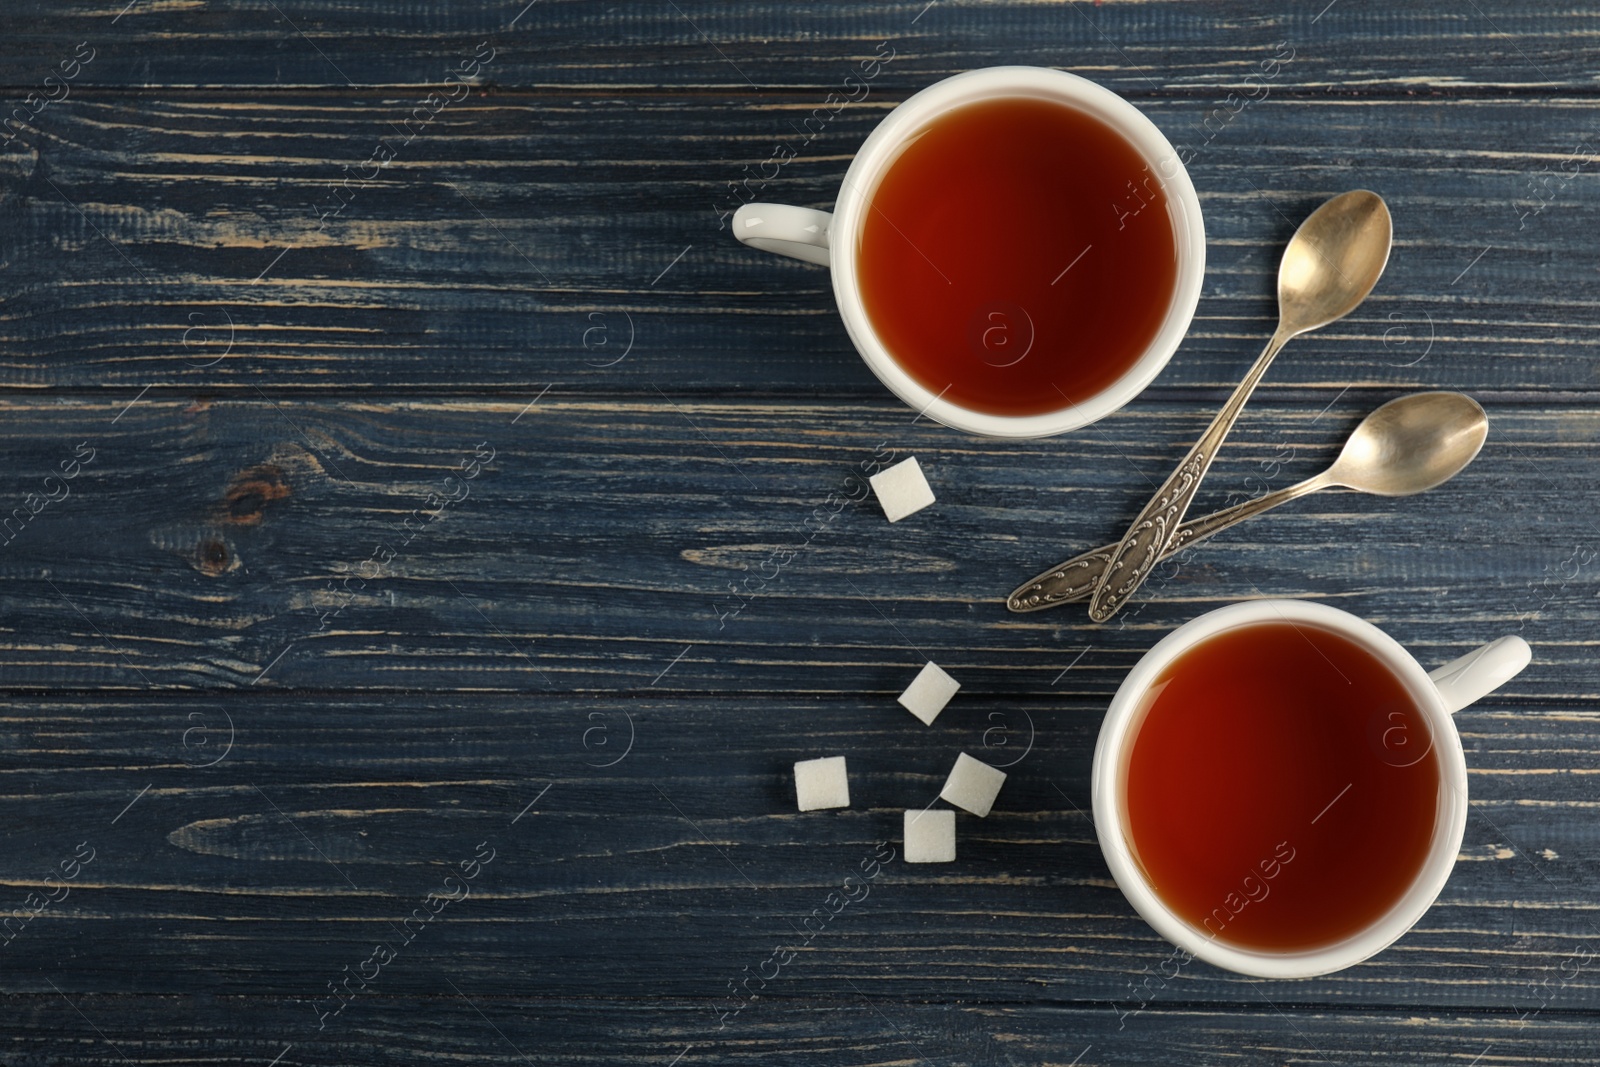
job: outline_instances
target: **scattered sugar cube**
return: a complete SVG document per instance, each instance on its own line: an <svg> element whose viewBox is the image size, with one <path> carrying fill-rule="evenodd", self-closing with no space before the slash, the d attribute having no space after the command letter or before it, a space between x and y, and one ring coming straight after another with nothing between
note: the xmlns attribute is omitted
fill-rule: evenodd
<svg viewBox="0 0 1600 1067"><path fill-rule="evenodd" d="M926 725L930 726L960 687L959 683L930 660L898 698L898 702Z"/></svg>
<svg viewBox="0 0 1600 1067"><path fill-rule="evenodd" d="M942 799L979 817L987 817L1007 775L1003 772L962 752L959 756L939 795Z"/></svg>
<svg viewBox="0 0 1600 1067"><path fill-rule="evenodd" d="M848 807L850 802L845 756L839 756L795 762L794 767L795 783L799 811Z"/></svg>
<svg viewBox="0 0 1600 1067"><path fill-rule="evenodd" d="M920 811L907 810L904 814L904 858L907 863L927 863L952 862L956 859L955 812L947 809L929 809Z"/></svg>
<svg viewBox="0 0 1600 1067"><path fill-rule="evenodd" d="M890 523L896 522L935 502L935 497L923 474L916 458L913 456L870 477L869 481Z"/></svg>

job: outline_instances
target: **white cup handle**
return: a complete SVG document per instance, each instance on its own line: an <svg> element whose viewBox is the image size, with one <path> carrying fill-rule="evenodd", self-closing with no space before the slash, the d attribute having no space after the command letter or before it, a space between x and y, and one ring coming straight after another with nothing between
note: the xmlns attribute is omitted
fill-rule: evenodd
<svg viewBox="0 0 1600 1067"><path fill-rule="evenodd" d="M767 203L750 203L740 207L733 216L733 232L739 241L753 247L823 266L830 266L830 247L829 234L832 218L831 213L802 207Z"/></svg>
<svg viewBox="0 0 1600 1067"><path fill-rule="evenodd" d="M1530 646L1521 636L1509 635L1489 643L1430 672L1429 676L1439 690L1450 714L1454 714L1499 688L1522 671L1531 662L1532 654Z"/></svg>

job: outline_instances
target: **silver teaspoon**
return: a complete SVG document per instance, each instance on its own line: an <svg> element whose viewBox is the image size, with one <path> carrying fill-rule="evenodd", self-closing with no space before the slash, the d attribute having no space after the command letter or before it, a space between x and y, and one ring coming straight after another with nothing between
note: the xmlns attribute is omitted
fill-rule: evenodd
<svg viewBox="0 0 1600 1067"><path fill-rule="evenodd" d="M1377 193L1357 189L1332 197L1301 223L1285 249L1278 274L1279 325L1269 343L1199 441L1136 518L1114 552L1092 596L1089 613L1094 622L1106 622L1130 599L1152 570L1177 529L1217 451L1277 353L1292 338L1330 324L1354 310L1372 290L1385 268L1392 241L1392 221L1386 205Z"/></svg>
<svg viewBox="0 0 1600 1067"><path fill-rule="evenodd" d="M1165 549L1163 559L1227 528L1303 496L1334 486L1385 497L1401 497L1423 492L1446 482L1474 461L1487 437L1488 419L1482 408L1471 397L1455 392L1423 392L1394 399L1370 413L1349 436L1338 458L1325 471L1294 485L1182 524ZM1091 596L1099 583L1116 543L1093 549L1044 572L1015 589L1006 603L1012 612L1032 612Z"/></svg>

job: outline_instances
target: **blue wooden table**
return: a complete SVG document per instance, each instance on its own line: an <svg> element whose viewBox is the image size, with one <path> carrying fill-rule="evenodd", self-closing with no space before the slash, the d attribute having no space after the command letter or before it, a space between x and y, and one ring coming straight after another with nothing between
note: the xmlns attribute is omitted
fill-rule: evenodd
<svg viewBox="0 0 1600 1067"><path fill-rule="evenodd" d="M1265 1064L1600 1062L1600 703L1597 466L1600 456L1600 116L1593 9L1545 0L1264 5L1162 2L762 4L672 0L416 3L315 0L8 0L0 16L0 686L0 1060L7 1064ZM1371 618L1432 665L1512 631L1533 643L1535 665L1460 718L1473 795L1461 863L1421 925L1371 962L1314 981L1253 981L1173 957L1112 884L1087 816L1090 751L1110 692L1156 638L1206 609L1251 596L1310 597ZM1209 236L1207 281L1189 340L1146 395L1090 429L1030 443L978 439L919 420L880 388L849 346L823 270L738 246L727 215L749 197L827 208L856 146L893 105L942 76L1003 62L1062 67L1122 92L1188 153ZM1484 454L1449 486L1406 502L1324 493L1184 554L1107 626L1077 609L1009 616L999 598L1024 576L1118 533L1199 432L1271 332L1276 258L1297 221L1333 192L1377 189L1394 210L1396 245L1385 278L1359 312L1280 357L1206 484L1203 508L1259 494L1319 470L1365 412L1408 390L1462 389L1491 414ZM960 749L1010 768L991 817L965 821L955 865L882 864L866 895L838 904L842 879L899 846L901 810L930 803ZM940 500L892 528L871 501L823 507L862 463L889 451L918 457ZM851 761L851 810L796 814L791 762L836 753ZM932 729L916 724L893 698L930 657L963 683ZM885 56L863 93L844 78Z"/></svg>

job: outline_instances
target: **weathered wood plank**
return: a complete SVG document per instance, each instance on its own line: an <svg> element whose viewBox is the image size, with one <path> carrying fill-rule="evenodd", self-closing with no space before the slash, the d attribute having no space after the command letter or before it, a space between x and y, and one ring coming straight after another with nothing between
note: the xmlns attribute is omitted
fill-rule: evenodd
<svg viewBox="0 0 1600 1067"><path fill-rule="evenodd" d="M228 6L142 0L67 11L49 0L18 0L7 7L7 33L0 45L0 82L18 94L33 89L85 40L98 52L77 78L82 85L154 86L439 86L455 64L487 39L498 53L484 76L503 86L759 91L777 89L848 90L843 81L884 40L896 50L877 80L902 89L974 67L1004 63L1069 64L1129 94L1175 94L1240 84L1282 40L1297 49L1288 84L1321 91L1462 92L1537 87L1594 88L1593 70L1582 43L1596 33L1596 12L1562 0L1486 0L1461 8L1438 5L1388 7L1356 0L1285 8L1267 3L1161 2L1095 4L991 3L953 0L805 5L692 1L680 4L482 1L423 7L397 2L355 4L326 0L252 0Z"/></svg>
<svg viewBox="0 0 1600 1067"><path fill-rule="evenodd" d="M386 94L204 93L75 97L44 114L0 190L0 387L136 390L153 383L197 391L451 392L540 390L657 397L657 391L745 395L883 396L838 322L827 271L741 247L722 217L751 196L828 207L850 155L895 98L886 93L845 109L771 181L758 180L777 140L790 141L814 102L805 96L475 97L441 114L380 174L363 163L405 114L406 98ZM1336 392L1349 384L1397 387L1464 382L1491 389L1594 390L1600 301L1573 280L1600 272L1600 249L1586 236L1600 226L1592 101L1567 96L1457 102L1269 99L1208 128L1209 99L1160 99L1146 109L1187 150L1210 232L1207 282L1192 333L1157 389L1231 387L1272 328L1276 262L1292 226L1325 196L1358 184L1382 191L1395 212L1397 245L1385 279L1357 316L1297 343L1274 368L1271 381ZM377 179L343 186L348 169Z"/></svg>
<svg viewBox="0 0 1600 1067"><path fill-rule="evenodd" d="M1581 488L1600 458L1600 420L1590 408L1486 401L1493 424L1483 456L1452 484L1405 502L1329 492L1232 531L1179 557L1137 606L1100 627L1074 607L1024 617L1007 614L999 599L1024 577L1117 533L1210 417L1206 404L1144 401L1088 430L1045 442L999 442L962 436L887 403L564 400L556 393L508 402L215 401L201 399L9 400L0 405L12 447L0 482L11 539L0 555L6 610L0 617L0 682L12 689L220 687L516 689L531 692L661 690L736 693L897 693L926 658L938 660L977 693L1108 693L1157 636L1201 611L1247 596L1301 596L1337 603L1382 625L1431 665L1512 630L1534 642L1538 662L1506 692L1546 700L1600 697L1595 649L1597 530ZM1355 388L1330 405L1282 399L1266 385L1209 480L1201 507L1215 508L1308 475L1330 460L1358 417L1395 393ZM912 520L889 526L859 476L891 456L918 455L940 502ZM81 446L95 454L71 484L45 480Z"/></svg>
<svg viewBox="0 0 1600 1067"><path fill-rule="evenodd" d="M1592 779L1600 770L1600 702L1529 709L1495 700L1462 713L1474 801L1461 859L1440 901L1412 933L1371 962L1321 980L1254 983L1198 963L1160 969L1170 950L1134 913L1108 877L1087 813L1090 760L1103 700L961 697L928 729L883 697L751 699L743 697L390 696L370 698L252 693L223 696L11 699L1 730L14 763L0 774L0 826L7 859L0 913L14 920L3 957L6 993L239 994L300 998L304 1014L382 941L400 956L372 991L385 996L438 994L441 969L462 988L537 997L720 999L781 946L795 950L794 967L769 992L776 999L863 994L896 1002L969 1000L1132 1011L1145 975L1165 975L1143 998L1152 1005L1360 1004L1425 1014L1451 1008L1516 1015L1548 993L1552 1010L1600 1012L1600 987L1591 958L1563 968L1573 953L1600 953ZM931 804L959 749L1010 765L1000 803L985 821L961 816L956 864L909 867L898 858L901 810ZM790 763L819 754L845 754L852 768L851 810L795 814ZM430 892L460 897L426 923L404 924ZM75 878L44 882L83 843L94 855ZM30 893L62 893L68 894L29 921ZM851 904L828 897L853 873Z"/></svg>
<svg viewBox="0 0 1600 1067"><path fill-rule="evenodd" d="M211 1062L327 1064L355 1067L463 1062L513 1065L548 1061L569 1064L723 1064L847 1064L871 1067L923 1063L968 1067L1108 1067L1132 1062L1166 1067L1221 1062L1249 1067L1307 1063L1466 1064L1476 1057L1483 1067L1530 1067L1593 1061L1596 1053L1594 1018L1550 1009L1536 1016L1331 1010L1261 1003L1244 1012L1188 1007L1147 1011L1119 1030L1110 1010L1027 1005L905 1003L853 994L762 1001L761 1008L719 1034L713 1005L679 1000L532 998L488 984L468 985L439 967L433 997L367 997L343 1030L304 1034L309 1008L292 1000L225 996L174 1000L157 998L35 995L3 999L13 1022L4 1038L7 1060L19 1067L56 1067L63 1064L168 1064L203 1057Z"/></svg>

